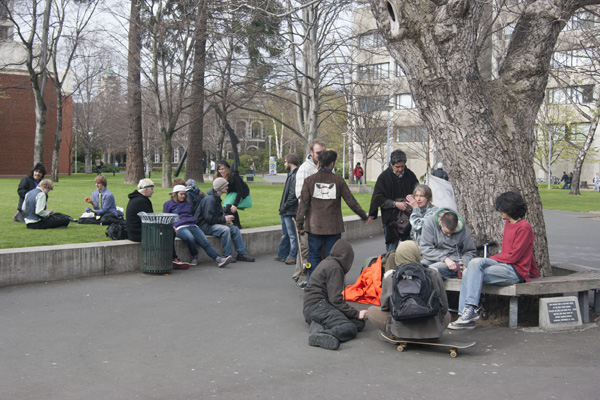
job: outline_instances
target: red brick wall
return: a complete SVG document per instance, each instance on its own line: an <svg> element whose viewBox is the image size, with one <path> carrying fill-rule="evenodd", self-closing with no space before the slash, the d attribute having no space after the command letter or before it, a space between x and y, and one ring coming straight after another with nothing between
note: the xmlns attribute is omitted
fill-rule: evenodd
<svg viewBox="0 0 600 400"><path fill-rule="evenodd" d="M35 121L34 98L28 76L24 74L0 72L0 176L22 176L28 174L33 166L33 151L35 132ZM56 127L56 91L53 84L49 79L45 97L47 108L47 117L43 161L49 175L50 172ZM59 173L69 173L69 156L68 146L72 132L72 101L70 97L63 108L63 133L59 158Z"/></svg>

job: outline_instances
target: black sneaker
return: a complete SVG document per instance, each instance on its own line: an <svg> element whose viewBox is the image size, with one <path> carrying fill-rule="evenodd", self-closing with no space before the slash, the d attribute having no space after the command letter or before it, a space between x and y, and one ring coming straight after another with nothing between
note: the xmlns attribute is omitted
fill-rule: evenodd
<svg viewBox="0 0 600 400"><path fill-rule="evenodd" d="M255 260L255 258L250 256L247 254L242 254L238 253L236 259L238 260L236 261L254 262Z"/></svg>
<svg viewBox="0 0 600 400"><path fill-rule="evenodd" d="M331 335L324 333L317 333L309 335L309 345L311 346L324 348L325 349L334 350L338 349L340 344L339 340L335 337Z"/></svg>

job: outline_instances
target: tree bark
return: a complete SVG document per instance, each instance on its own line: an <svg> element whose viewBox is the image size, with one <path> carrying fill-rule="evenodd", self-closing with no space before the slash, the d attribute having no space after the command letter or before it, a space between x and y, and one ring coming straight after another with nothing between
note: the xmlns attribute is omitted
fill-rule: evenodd
<svg viewBox="0 0 600 400"><path fill-rule="evenodd" d="M581 169L585 160L588 151L593 141L600 117L600 114L596 113L596 115L592 121L589 128L585 143L580 149L574 165L573 172L573 177L571 183L571 187L569 195L581 195L580 190L580 183Z"/></svg>
<svg viewBox="0 0 600 400"><path fill-rule="evenodd" d="M195 45L194 52L192 83L190 100L193 104L192 109L192 121L190 124L188 134L188 152L185 175L186 180L191 178L200 183L204 182L203 176L204 172L202 160L204 159L203 140L205 89L206 52L207 32L208 8L208 0L201 0L198 6L196 24L194 34ZM207 166L211 162L206 158Z"/></svg>
<svg viewBox="0 0 600 400"><path fill-rule="evenodd" d="M533 165L535 119L544 95L551 59L558 36L564 25L581 3L566 1L534 1L527 5L517 22L514 33L496 77L483 75L485 67L480 56L483 50L477 45L487 42L478 36L489 21L481 17L489 12L487 3L464 0L449 1L439 5L427 0L408 1L404 0L372 0L372 8L380 28L387 39L390 52L405 72L416 104L453 182L459 210L467 222L476 244L491 240L501 241L504 225L494 207L495 198L505 191L516 191L523 195L528 205L527 217L535 232L534 254L543 275L551 275L545 226Z"/></svg>
<svg viewBox="0 0 600 400"><path fill-rule="evenodd" d="M128 62L127 101L129 125L127 151L125 178L125 183L130 184L137 184L139 180L144 178L143 145L142 120L141 75L141 41L140 8L141 0L131 0L131 8L129 25Z"/></svg>

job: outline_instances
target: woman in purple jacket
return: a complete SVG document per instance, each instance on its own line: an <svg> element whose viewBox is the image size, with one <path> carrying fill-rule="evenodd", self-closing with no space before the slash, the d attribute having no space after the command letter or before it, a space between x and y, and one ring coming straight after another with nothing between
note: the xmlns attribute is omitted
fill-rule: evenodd
<svg viewBox="0 0 600 400"><path fill-rule="evenodd" d="M191 203L187 201L186 187L182 185L176 185L173 190L172 195L172 199L166 202L163 207L163 213L175 213L180 217L174 224L174 228L177 236L186 243L192 256L190 265L194 266L197 265L198 251L196 246L200 245L209 257L216 261L219 268L224 267L232 261L232 256L221 257L212 247L203 232L196 224L195 219L191 213L192 207Z"/></svg>

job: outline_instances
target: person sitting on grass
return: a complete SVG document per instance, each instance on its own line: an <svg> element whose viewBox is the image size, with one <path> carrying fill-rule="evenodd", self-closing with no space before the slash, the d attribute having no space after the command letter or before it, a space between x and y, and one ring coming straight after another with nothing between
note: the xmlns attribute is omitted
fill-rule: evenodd
<svg viewBox="0 0 600 400"><path fill-rule="evenodd" d="M478 308L482 284L501 285L505 286L527 281L531 278L539 278L539 271L534 259L533 251L534 241L534 232L529 222L523 219L527 211L527 206L522 196L514 192L506 192L497 197L495 207L505 222L501 253L488 258L475 258L470 261L463 273L459 298L459 309L460 317L449 325L448 329L475 329L475 320L479 319Z"/></svg>
<svg viewBox="0 0 600 400"><path fill-rule="evenodd" d="M55 215L54 210L47 210L46 206L48 194L54 187L52 181L46 179L41 181L36 188L31 190L25 195L25 199L22 206L25 222L28 229L47 229L63 227L67 227L71 221L69 217L63 214Z"/></svg>
<svg viewBox="0 0 600 400"><path fill-rule="evenodd" d="M222 257L215 251L202 231L196 224L196 221L191 213L192 205L187 199L186 192L186 187L182 185L175 185L172 193L172 199L164 203L163 212L177 214L180 218L174 224L174 228L177 236L185 242L192 256L190 265L194 266L197 265L198 254L197 245L201 246L209 257L216 261L218 267L221 268L233 261L231 256Z"/></svg>
<svg viewBox="0 0 600 400"><path fill-rule="evenodd" d="M85 201L91 205L90 212L94 213L98 224L109 224L118 218L118 212L116 206L115 199L111 191L107 187L107 180L105 176L100 174L96 176L94 180L96 189L92 194L92 198L86 198Z"/></svg>
<svg viewBox="0 0 600 400"><path fill-rule="evenodd" d="M310 329L309 345L326 349L335 350L339 347L340 343L353 339L364 328L367 310L358 310L347 303L344 298L343 293L345 287L344 278L351 268L354 258L354 252L351 244L342 238L335 242L328 257L321 261L312 274L304 291L303 315Z"/></svg>

